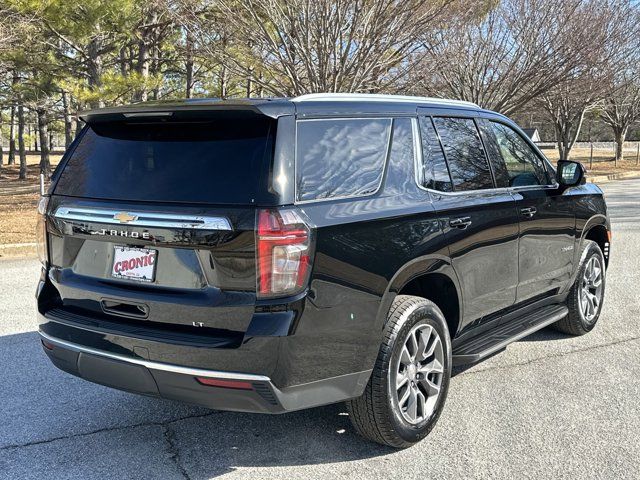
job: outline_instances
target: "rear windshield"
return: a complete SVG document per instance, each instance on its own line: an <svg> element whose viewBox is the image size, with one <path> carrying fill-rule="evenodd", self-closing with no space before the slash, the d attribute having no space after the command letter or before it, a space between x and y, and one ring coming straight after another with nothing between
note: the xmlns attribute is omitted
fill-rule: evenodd
<svg viewBox="0 0 640 480"><path fill-rule="evenodd" d="M55 194L91 198L136 201L241 204L260 202L268 190L269 172L275 129L271 119L250 117L251 118L172 123L100 123L89 126L86 130L61 173Z"/></svg>

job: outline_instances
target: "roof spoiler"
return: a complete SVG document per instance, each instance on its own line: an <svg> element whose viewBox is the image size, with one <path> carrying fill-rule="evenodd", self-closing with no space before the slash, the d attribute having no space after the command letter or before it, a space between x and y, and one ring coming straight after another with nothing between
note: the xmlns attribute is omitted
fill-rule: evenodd
<svg viewBox="0 0 640 480"><path fill-rule="evenodd" d="M113 107L84 111L79 113L79 118L88 124L105 122L138 121L173 121L223 118L243 118L259 116L266 116L274 119L284 115L290 115L294 113L294 106L291 102L259 100L253 101L227 101L206 99L201 101L165 102L156 102L142 103L118 107Z"/></svg>

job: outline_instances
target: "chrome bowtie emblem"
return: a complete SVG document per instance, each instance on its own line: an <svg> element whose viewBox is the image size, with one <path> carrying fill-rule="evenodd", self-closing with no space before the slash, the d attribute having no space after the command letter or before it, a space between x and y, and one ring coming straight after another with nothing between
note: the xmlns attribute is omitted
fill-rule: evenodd
<svg viewBox="0 0 640 480"><path fill-rule="evenodd" d="M135 221L138 217L134 215L132 215L126 212L119 212L113 216L113 219L118 221L121 223L127 223L133 221Z"/></svg>

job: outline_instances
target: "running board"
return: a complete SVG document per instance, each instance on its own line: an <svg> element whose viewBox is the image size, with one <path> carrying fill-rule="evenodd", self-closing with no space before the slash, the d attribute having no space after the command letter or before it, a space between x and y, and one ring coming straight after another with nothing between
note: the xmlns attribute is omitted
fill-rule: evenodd
<svg viewBox="0 0 640 480"><path fill-rule="evenodd" d="M551 305L539 309L471 338L454 348L452 358L454 366L477 362L503 349L511 343L523 338L548 325L559 321L568 314L568 308L564 305Z"/></svg>

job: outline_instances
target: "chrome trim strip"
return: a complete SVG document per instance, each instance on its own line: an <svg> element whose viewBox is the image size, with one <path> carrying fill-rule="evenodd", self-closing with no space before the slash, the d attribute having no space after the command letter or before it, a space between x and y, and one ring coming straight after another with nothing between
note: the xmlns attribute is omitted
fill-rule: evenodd
<svg viewBox="0 0 640 480"><path fill-rule="evenodd" d="M47 341L57 346L77 352L86 353L132 364L140 365L153 370L158 370L187 375L192 376L199 376L233 380L248 381L270 382L270 378L262 375L211 370L202 369L182 366L151 361L138 358L132 358L95 349L56 338L39 331L39 335Z"/></svg>
<svg viewBox="0 0 640 480"><path fill-rule="evenodd" d="M145 227L197 229L204 230L218 230L231 231L232 227L229 220L223 217L195 216L149 212L123 211L107 209L99 209L80 207L68 207L60 206L53 215L57 219L86 222L93 222L113 225ZM121 222L114 218L118 213L124 213L136 218L126 222Z"/></svg>

